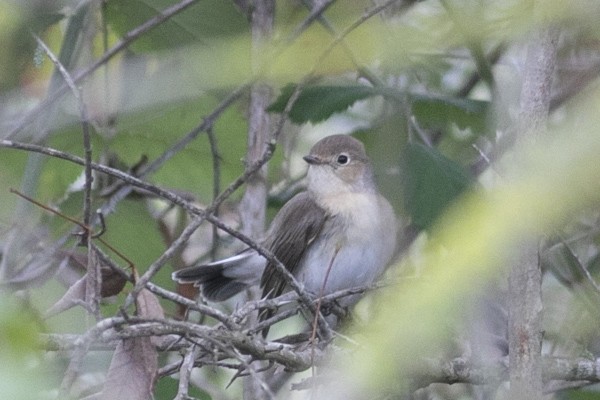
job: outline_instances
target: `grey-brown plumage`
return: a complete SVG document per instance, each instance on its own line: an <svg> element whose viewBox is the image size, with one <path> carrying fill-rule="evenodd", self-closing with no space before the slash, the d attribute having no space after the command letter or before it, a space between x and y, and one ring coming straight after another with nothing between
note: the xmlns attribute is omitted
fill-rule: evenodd
<svg viewBox="0 0 600 400"><path fill-rule="evenodd" d="M370 284L381 275L394 252L397 229L395 215L387 200L380 195L376 187L370 162L360 141L345 135L333 135L318 141L304 159L309 165L307 176L307 190L288 201L276 216L262 244L276 256L296 278L306 291L315 296L322 294L326 295L339 290ZM173 279L180 282L195 282L200 286L207 299L220 301L232 296L247 286L261 284L265 297L274 297L286 290L285 281L271 264L253 250L248 249L232 257L202 266L194 266L173 273ZM358 301L358 296L343 299L342 305L350 305Z"/></svg>
<svg viewBox="0 0 600 400"><path fill-rule="evenodd" d="M312 199L308 193L304 192L297 195L287 202L273 221L265 245L286 268L293 274L297 271L298 266L311 242L319 235L327 217L325 211ZM268 262L261 280L261 286L263 290L263 297L275 297L281 294L285 287L285 281L277 272L272 263ZM302 220L302 224L298 224L297 220Z"/></svg>

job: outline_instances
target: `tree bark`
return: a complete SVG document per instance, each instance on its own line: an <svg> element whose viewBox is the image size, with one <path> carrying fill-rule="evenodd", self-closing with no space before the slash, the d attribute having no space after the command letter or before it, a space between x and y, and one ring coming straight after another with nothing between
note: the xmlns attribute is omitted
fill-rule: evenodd
<svg viewBox="0 0 600 400"><path fill-rule="evenodd" d="M271 100L272 92L268 84L258 83L253 86L250 95L248 143L246 162L248 166L261 159L263 155L267 150L267 144L270 139L270 132L271 120L266 110ZM267 165L265 165L248 179L245 193L240 204L240 210L243 232L250 237L259 238L264 232L266 216L267 194ZM275 6L274 0L256 0L251 2L250 11L252 38L252 61L253 67L256 73L262 62L262 53L271 37L273 29ZM250 373L244 382L244 399L266 399L273 397L260 373L256 371L257 367L255 363L249 366ZM258 289L250 289L247 294L250 300L260 296ZM249 321L250 325L257 321Z"/></svg>
<svg viewBox="0 0 600 400"><path fill-rule="evenodd" d="M520 251L521 257L512 268L509 278L509 351L511 399L542 399L542 360L541 356L542 334L542 310L541 287L542 276L539 263L538 248L539 237L523 245ZM544 132L549 110L551 86L555 62L559 30L555 27L539 29L528 47L523 84L521 93L519 117L516 142L518 146L536 141L537 137Z"/></svg>

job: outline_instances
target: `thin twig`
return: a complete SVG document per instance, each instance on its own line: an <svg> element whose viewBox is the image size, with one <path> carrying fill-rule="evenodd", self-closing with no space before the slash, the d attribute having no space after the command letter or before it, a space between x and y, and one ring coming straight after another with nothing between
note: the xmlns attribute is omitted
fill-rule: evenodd
<svg viewBox="0 0 600 400"><path fill-rule="evenodd" d="M453 5L448 4L447 0L441 0L442 5L467 44L467 47L476 66L480 78L487 84L489 88L493 90L495 83L490 63L485 55L481 43L468 38L469 36L464 27L464 21L469 20L461 13L456 11Z"/></svg>
<svg viewBox="0 0 600 400"><path fill-rule="evenodd" d="M125 49L144 34L158 26L199 1L200 0L182 0L182 1L161 11L156 15L137 27L126 33L120 41L109 50L102 55L98 60L88 67L77 74L73 78L73 82L78 83L82 80L90 75L110 60L120 52ZM55 91L49 95L49 97L25 115L17 126L10 131L6 137L9 138L13 137L39 116L44 114L45 110L68 91L68 86L65 85L60 87Z"/></svg>
<svg viewBox="0 0 600 400"><path fill-rule="evenodd" d="M317 318L321 311L322 299L329 276L334 263L338 253L341 247L336 247L335 251L330 261L323 281L320 290L316 305L316 310L315 317L312 323L312 330L310 340L312 344L313 352L315 347L315 341L317 330L318 323ZM314 368L313 373L314 375Z"/></svg>
<svg viewBox="0 0 600 400"><path fill-rule="evenodd" d="M183 137L167 149L157 158L143 167L136 176L142 178L147 176L155 172L165 163L186 147L190 143L197 138L200 133L204 132L213 126L215 122L227 108L243 95L249 86L245 84L240 86L228 96L209 114L203 118L202 122ZM124 198L131 192L132 188L127 185L118 190L101 209L104 214L111 212L119 201ZM219 205L229 196L221 196L213 204ZM230 195L234 190L227 194Z"/></svg>
<svg viewBox="0 0 600 400"><path fill-rule="evenodd" d="M194 368L194 361L196 357L197 350L197 346L193 345L187 349L179 370L179 377L178 388L175 400L186 400L189 398L188 391L192 369Z"/></svg>
<svg viewBox="0 0 600 400"><path fill-rule="evenodd" d="M74 344L74 350L60 386L58 398L69 398L68 393L78 374L81 370L81 364L91 345L103 332L112 327L120 325L124 322L123 318L118 317L114 318L110 318L99 321L95 326L88 330L85 334L78 337Z"/></svg>
<svg viewBox="0 0 600 400"><path fill-rule="evenodd" d="M192 214L205 219L244 243L255 250L273 264L277 270L284 278L290 287L299 294L303 302L312 312L316 311L308 295L294 277L272 253L247 236L223 223L209 212L216 204L214 203L205 211L180 196L119 170L95 163L91 163L91 168L116 177L134 186L141 188L180 206ZM36 152L67 160L80 165L84 165L84 160L79 157L57 150L37 145L20 143L12 141L0 139L0 146ZM251 175L253 168L260 168L261 163L267 161L272 154L274 143L270 143L267 151L260 160L241 176ZM152 274L156 272L169 258L162 257L153 264ZM175 245L170 246L170 255L186 241L180 236L181 240L177 240ZM234 184L243 184L242 180L238 178L224 193L228 192ZM138 282L133 293L138 293L143 286ZM146 282L151 274L147 274L142 282ZM216 202L224 200L224 196L219 196ZM129 304L134 297L129 296ZM188 228L186 235L192 230ZM320 324L324 321L321 317ZM294 95L290 100L294 100Z"/></svg>
<svg viewBox="0 0 600 400"><path fill-rule="evenodd" d="M310 13L292 32L287 38L284 42L285 45L289 45L297 38L316 20L321 17L321 16L329 7L335 3L335 0L325 0L312 9L311 9Z"/></svg>
<svg viewBox="0 0 600 400"><path fill-rule="evenodd" d="M84 153L84 168L85 172L83 206L83 224L90 227L91 219L91 190L93 178L91 169L92 153L88 115L86 106L81 95L80 89L77 87L70 74L60 61L40 38L34 34L33 36L40 47L41 47L60 73L76 100L79 109L82 128ZM82 234L81 243L85 245L88 250L87 272L86 285L86 302L91 313L98 321L100 318L100 296L102 281L99 263L93 262L96 258L91 247L92 234L90 229L86 229Z"/></svg>
<svg viewBox="0 0 600 400"><path fill-rule="evenodd" d="M85 231L90 231L91 232L91 228L84 225L80 222L68 216L37 201L14 189L10 188L9 191L40 207L41 208L61 217L62 218L71 222L75 224L81 228ZM126 256L120 252L115 248L94 233L91 233L91 236L99 241L103 244L118 256L128 263L130 267L133 267L133 263ZM61 238L59 241L60 242L64 241Z"/></svg>
<svg viewBox="0 0 600 400"><path fill-rule="evenodd" d="M204 305L186 298L176 293L167 290L149 281L146 285L147 289L157 295L166 299L182 305L191 310L199 312L200 314L209 316L220 322L229 329L240 329L237 325L233 323L231 318L227 315L215 308Z"/></svg>
<svg viewBox="0 0 600 400"><path fill-rule="evenodd" d="M376 5L365 11L362 16L355 21L337 35L336 37L323 52L319 60L322 60L325 56L327 54L331 52L333 48L339 44L344 41L345 37L347 36L361 25L374 16L378 14L395 3L402 0L389 0L381 4ZM406 3L406 6L410 5L410 3Z"/></svg>
<svg viewBox="0 0 600 400"><path fill-rule="evenodd" d="M157 259L149 266L147 270L137 281L133 289L126 298L124 305L125 307L129 307L135 300L137 296L150 280L166 263L169 260L186 244L191 236L205 219L201 216L193 219L182 232Z"/></svg>
<svg viewBox="0 0 600 400"><path fill-rule="evenodd" d="M212 159L213 171L213 201L214 203L220 192L220 188L221 170L220 165L221 157L218 148L217 139L211 126L206 130L210 146ZM215 260L219 244L218 229L213 224L212 229L212 236L211 259ZM219 215L219 207L216 207L214 213L217 218Z"/></svg>

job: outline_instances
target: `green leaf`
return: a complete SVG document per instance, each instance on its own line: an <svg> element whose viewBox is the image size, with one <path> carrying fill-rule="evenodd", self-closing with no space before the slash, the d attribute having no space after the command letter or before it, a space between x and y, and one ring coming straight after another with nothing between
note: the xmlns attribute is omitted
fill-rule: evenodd
<svg viewBox="0 0 600 400"><path fill-rule="evenodd" d="M456 98L447 98L416 95L412 95L412 111L419 124L424 127L429 128L447 129L453 123L462 129L470 128L475 132L483 132L485 129L488 110L490 102L477 100Z"/></svg>
<svg viewBox="0 0 600 400"><path fill-rule="evenodd" d="M211 39L247 32L248 28L248 23L245 17L234 6L233 2L217 0L204 0L193 5L141 36L132 44L132 48L137 51L149 51L183 46L187 44L198 43L208 44ZM176 3L171 0L112 0L107 3L105 15L108 23L114 31L122 35L156 16L162 11Z"/></svg>
<svg viewBox="0 0 600 400"><path fill-rule="evenodd" d="M335 113L343 112L351 106L357 101L380 94L375 89L365 86L355 85L357 86L317 86L304 88L294 104L288 116L292 122L299 124L310 122L316 123L324 120L330 117ZM288 102L296 87L296 84L289 84L283 88L280 95L275 102L268 107L267 111L280 113L283 112Z"/></svg>
<svg viewBox="0 0 600 400"><path fill-rule="evenodd" d="M419 144L410 143L404 153L406 177L405 198L405 205L415 225L425 229L430 227L454 199L462 193L470 186L472 179L467 170L460 165L444 156L435 149Z"/></svg>
<svg viewBox="0 0 600 400"><path fill-rule="evenodd" d="M7 398L19 400L31 400L45 397L42 393L52 382L50 378L49 369L44 370L40 365L42 358L39 348L39 335L41 327L34 311L20 304L14 295L2 294L0 298L1 305L0 312L0 392L3 398Z"/></svg>

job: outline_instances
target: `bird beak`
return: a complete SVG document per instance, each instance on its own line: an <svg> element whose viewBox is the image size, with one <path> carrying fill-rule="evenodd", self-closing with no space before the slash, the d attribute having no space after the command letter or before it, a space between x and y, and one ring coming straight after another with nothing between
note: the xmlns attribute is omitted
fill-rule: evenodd
<svg viewBox="0 0 600 400"><path fill-rule="evenodd" d="M324 161L320 158L316 156L312 155L308 155L303 157L303 159L310 165L316 165L324 163L322 162Z"/></svg>

